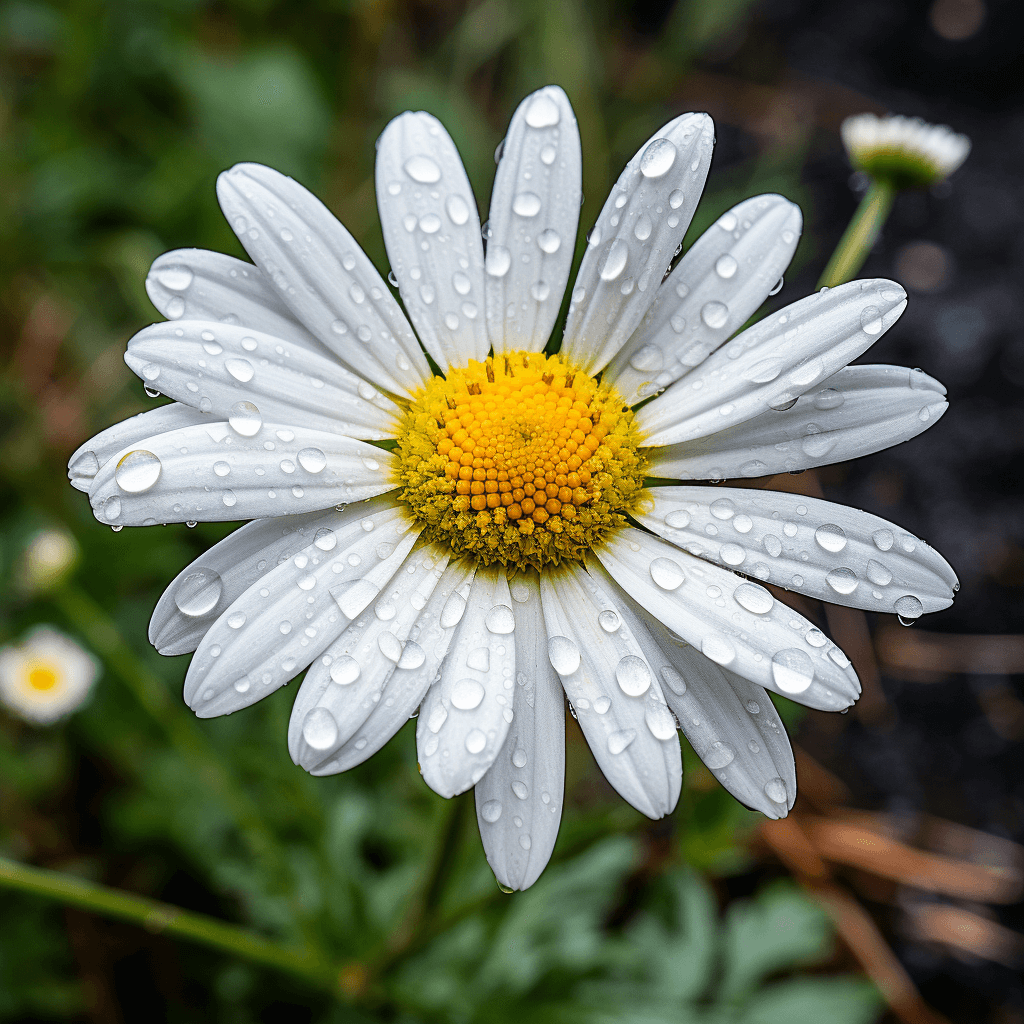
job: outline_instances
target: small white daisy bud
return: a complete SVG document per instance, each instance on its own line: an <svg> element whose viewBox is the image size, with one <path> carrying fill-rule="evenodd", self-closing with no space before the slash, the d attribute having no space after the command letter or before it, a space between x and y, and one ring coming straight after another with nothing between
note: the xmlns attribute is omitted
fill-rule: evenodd
<svg viewBox="0 0 1024 1024"><path fill-rule="evenodd" d="M880 118L870 112L846 118L841 127L841 136L852 165L877 180L885 181L897 189L928 188L946 179L963 163L970 151L971 143L965 135L957 134L946 126L931 125L920 119L893 115Z"/></svg>
<svg viewBox="0 0 1024 1024"><path fill-rule="evenodd" d="M75 711L84 704L100 672L100 662L68 637L50 626L39 626L26 635L22 643L0 647L0 700L11 712L34 725L51 724Z"/></svg>
<svg viewBox="0 0 1024 1024"><path fill-rule="evenodd" d="M62 582L73 568L79 557L78 545L72 534L60 529L43 529L33 535L23 554L18 580L21 589L30 594L47 591Z"/></svg>

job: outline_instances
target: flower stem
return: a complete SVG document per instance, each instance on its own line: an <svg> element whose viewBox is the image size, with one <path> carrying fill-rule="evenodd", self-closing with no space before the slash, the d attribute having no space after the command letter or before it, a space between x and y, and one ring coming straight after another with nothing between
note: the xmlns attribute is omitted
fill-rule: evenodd
<svg viewBox="0 0 1024 1024"><path fill-rule="evenodd" d="M157 901L102 885L61 872L25 865L0 856L0 886L38 896L109 917L130 921L154 933L165 934L192 941L264 966L275 968L305 979L318 988L342 996L338 969L319 955L308 950L289 948L241 927Z"/></svg>
<svg viewBox="0 0 1024 1024"><path fill-rule="evenodd" d="M203 781L226 805L252 857L270 868L280 890L287 892L297 920L302 917L291 889L290 876L283 852L252 798L244 791L218 757L190 715L172 701L160 680L142 664L104 611L89 595L73 584L67 584L52 592L51 597L67 618L82 633L93 649L127 686L140 704L194 770L200 773Z"/></svg>
<svg viewBox="0 0 1024 1024"><path fill-rule="evenodd" d="M852 279L858 272L876 240L882 226L890 213L895 196L895 189L890 183L873 179L870 185L840 241L818 283L818 287L834 287Z"/></svg>

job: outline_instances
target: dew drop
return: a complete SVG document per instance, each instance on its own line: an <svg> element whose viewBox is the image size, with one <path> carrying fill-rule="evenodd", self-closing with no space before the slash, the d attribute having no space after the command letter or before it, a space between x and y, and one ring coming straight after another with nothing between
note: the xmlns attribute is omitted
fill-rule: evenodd
<svg viewBox="0 0 1024 1024"><path fill-rule="evenodd" d="M616 279L625 268L628 259L629 251L627 243L622 238L617 238L606 244L605 250L599 263L598 271L602 280L609 281Z"/></svg>
<svg viewBox="0 0 1024 1024"><path fill-rule="evenodd" d="M781 291L784 286L784 277L780 277L776 283L768 293L769 297L776 295Z"/></svg>
<svg viewBox="0 0 1024 1024"><path fill-rule="evenodd" d="M222 578L213 569L199 569L187 575L175 589L174 602L180 613L190 617L197 617L206 615L214 609L220 600L223 590Z"/></svg>
<svg viewBox="0 0 1024 1024"><path fill-rule="evenodd" d="M667 707L659 702L650 702L645 710L645 722L652 735L660 741L670 740L676 735L676 724L671 713Z"/></svg>
<svg viewBox="0 0 1024 1024"><path fill-rule="evenodd" d="M513 611L508 605L500 604L490 609L485 618L485 626L492 633L500 635L509 634L515 630L515 619Z"/></svg>
<svg viewBox="0 0 1024 1024"><path fill-rule="evenodd" d="M497 800L493 799L485 802L481 807L480 813L482 818L485 822L493 824L498 821L502 813L502 804Z"/></svg>
<svg viewBox="0 0 1024 1024"><path fill-rule="evenodd" d="M847 567L839 567L832 570L827 574L826 579L830 587L837 593L844 596L851 594L856 590L859 582L853 570Z"/></svg>
<svg viewBox="0 0 1024 1024"><path fill-rule="evenodd" d="M650 563L650 574L655 583L664 590L674 591L685 582L685 574L677 562L667 557L657 557Z"/></svg>
<svg viewBox="0 0 1024 1024"><path fill-rule="evenodd" d="M834 388L825 388L817 393L814 398L814 404L817 409L822 410L831 410L841 407L844 403L845 399L843 394Z"/></svg>
<svg viewBox="0 0 1024 1024"><path fill-rule="evenodd" d="M634 234L637 239L641 241L647 240L650 236L653 229L653 225L649 216L644 212L637 220L634 226Z"/></svg>
<svg viewBox="0 0 1024 1024"><path fill-rule="evenodd" d="M148 450L135 450L125 455L119 462L115 471L115 479L119 488L126 493L142 493L156 484L162 472L162 465L159 458Z"/></svg>
<svg viewBox="0 0 1024 1024"><path fill-rule="evenodd" d="M729 745L721 741L714 741L700 757L709 769L717 770L726 767L735 759L735 750Z"/></svg>
<svg viewBox="0 0 1024 1024"><path fill-rule="evenodd" d="M815 529L815 539L819 546L828 552L837 553L843 550L847 545L847 538L844 530L836 524L824 524Z"/></svg>
<svg viewBox="0 0 1024 1024"><path fill-rule="evenodd" d="M701 312L701 319L709 328L716 329L721 327L726 324L728 318L729 310L727 305L719 301L711 301L703 305Z"/></svg>
<svg viewBox="0 0 1024 1024"><path fill-rule="evenodd" d="M315 750L322 751L330 749L337 741L339 733L337 723L330 711L322 707L316 707L309 711L304 719L302 731L303 738L307 744Z"/></svg>
<svg viewBox="0 0 1024 1024"><path fill-rule="evenodd" d="M474 679L466 678L457 681L453 686L451 693L451 702L453 706L461 710L472 710L479 706L485 694L485 690L481 683Z"/></svg>
<svg viewBox="0 0 1024 1024"><path fill-rule="evenodd" d="M771 594L764 588L756 584L744 582L737 587L733 595L736 601L745 609L753 614L762 615L767 614L774 605L774 600Z"/></svg>
<svg viewBox="0 0 1024 1024"><path fill-rule="evenodd" d="M720 665L728 665L735 659L736 653L734 647L725 638L718 635L713 634L704 638L701 644L701 652L711 660Z"/></svg>
<svg viewBox="0 0 1024 1024"><path fill-rule="evenodd" d="M785 782L780 778L776 777L768 781L764 787L764 791L767 797L776 804L788 804L788 794Z"/></svg>
<svg viewBox="0 0 1024 1024"><path fill-rule="evenodd" d="M550 144L545 144L540 151L540 159L545 165L550 166L554 161L556 159L557 153L556 147Z"/></svg>
<svg viewBox="0 0 1024 1024"><path fill-rule="evenodd" d="M632 743L636 736L636 731L632 729L626 729L614 732L609 735L607 742L608 751L613 755L617 755L621 753Z"/></svg>
<svg viewBox="0 0 1024 1024"><path fill-rule="evenodd" d="M555 671L564 676L573 674L579 668L581 661L581 654L575 643L567 637L561 636L549 636L548 641L548 654L550 662Z"/></svg>
<svg viewBox="0 0 1024 1024"><path fill-rule="evenodd" d="M527 110L525 117L526 123L532 128L539 129L553 126L559 123L560 117L560 111L558 106L552 98L544 91L535 96Z"/></svg>
<svg viewBox="0 0 1024 1024"><path fill-rule="evenodd" d="M877 307L869 305L864 308L860 315L860 321L863 331L867 334L872 336L877 335L881 332L883 324L880 312Z"/></svg>
<svg viewBox="0 0 1024 1024"><path fill-rule="evenodd" d="M652 141L645 149L640 159L640 169L645 178L660 178L669 171L674 164L677 154L676 146L669 139L659 138Z"/></svg>
<svg viewBox="0 0 1024 1024"><path fill-rule="evenodd" d="M738 264L735 258L730 254L726 253L719 257L715 265L715 270L719 277L726 279L732 278L736 273L738 269Z"/></svg>
<svg viewBox="0 0 1024 1024"><path fill-rule="evenodd" d="M228 422L232 429L237 433L243 436L250 437L258 433L262 426L262 417L259 410L252 402L241 401L236 403L230 408Z"/></svg>
<svg viewBox="0 0 1024 1024"><path fill-rule="evenodd" d="M538 214L542 205L539 196L532 192L521 192L514 197L512 206L513 212L522 217L531 218Z"/></svg>
<svg viewBox="0 0 1024 1024"><path fill-rule="evenodd" d="M561 237L555 229L548 228L541 232L537 239L537 242L542 251L548 254L553 254L557 252L561 245Z"/></svg>
<svg viewBox="0 0 1024 1024"><path fill-rule="evenodd" d="M760 710L760 705L755 700L748 700L745 705L748 712L754 715L759 714Z"/></svg>
<svg viewBox="0 0 1024 1024"><path fill-rule="evenodd" d="M432 184L440 180L441 174L440 168L430 157L423 155L416 155L409 158L404 165L404 170L413 180L425 184Z"/></svg>
<svg viewBox="0 0 1024 1024"><path fill-rule="evenodd" d="M661 369L664 361L664 355L662 349L655 345L649 344L638 348L629 359L629 365L640 372L651 373Z"/></svg>
<svg viewBox="0 0 1024 1024"><path fill-rule="evenodd" d="M792 648L777 652L772 659L772 677L779 690L787 694L799 694L807 690L813 681L814 671L810 656L798 649Z"/></svg>
<svg viewBox="0 0 1024 1024"><path fill-rule="evenodd" d="M924 610L922 602L916 597L912 595L905 595L897 600L893 606L902 624L908 625L920 617Z"/></svg>
<svg viewBox="0 0 1024 1024"><path fill-rule="evenodd" d="M617 612L611 609L606 609L598 614L598 622L600 626L605 632L612 633L616 632L620 627L621 623L621 619Z"/></svg>
<svg viewBox="0 0 1024 1024"><path fill-rule="evenodd" d="M327 464L327 457L323 451L314 447L308 447L300 450L297 455L297 459L301 467L308 472L315 474L323 471Z"/></svg>
<svg viewBox="0 0 1024 1024"><path fill-rule="evenodd" d="M741 546L734 543L727 543L722 545L720 552L721 559L727 564L734 567L742 564L746 557L746 550Z"/></svg>
<svg viewBox="0 0 1024 1024"><path fill-rule="evenodd" d="M466 602L462 595L454 591L448 598L442 610L439 622L442 628L447 629L452 628L460 622L464 614L466 607Z"/></svg>
<svg viewBox="0 0 1024 1024"><path fill-rule="evenodd" d="M233 357L225 360L224 366L230 375L240 382L247 383L253 378L255 370L250 361L240 357Z"/></svg>
<svg viewBox="0 0 1024 1024"><path fill-rule="evenodd" d="M466 750L471 754L475 755L481 753L484 749L486 745L486 735L479 729L475 728L467 734L465 741Z"/></svg>
<svg viewBox="0 0 1024 1024"><path fill-rule="evenodd" d="M509 250L504 246L493 244L488 246L485 259L485 270L491 277L503 277L508 271L511 265L511 255Z"/></svg>
<svg viewBox="0 0 1024 1024"><path fill-rule="evenodd" d="M883 564L871 558L867 563L866 572L869 581L876 586L886 586L892 581L892 572Z"/></svg>
<svg viewBox="0 0 1024 1024"><path fill-rule="evenodd" d="M189 267L180 264L163 267L156 272L157 279L162 286L174 291L184 291L190 286L193 280L193 273Z"/></svg>
<svg viewBox="0 0 1024 1024"><path fill-rule="evenodd" d="M895 540L893 533L887 529L882 529L873 533L872 538L876 547L883 552L888 551L892 548Z"/></svg>
<svg viewBox="0 0 1024 1024"><path fill-rule="evenodd" d="M631 655L627 655L620 660L615 670L616 680L621 690L628 696L640 696L648 690L652 681L650 671L644 659Z"/></svg>

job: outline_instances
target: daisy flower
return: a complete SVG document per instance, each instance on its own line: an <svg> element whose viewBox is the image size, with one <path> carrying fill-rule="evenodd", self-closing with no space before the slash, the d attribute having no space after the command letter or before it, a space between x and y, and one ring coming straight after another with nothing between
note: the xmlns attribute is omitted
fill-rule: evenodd
<svg viewBox="0 0 1024 1024"><path fill-rule="evenodd" d="M20 718L37 725L49 725L71 713L84 704L99 674L100 666L97 659L64 634L48 626L39 626L29 633L21 644L3 646L0 650L0 702Z"/></svg>
<svg viewBox="0 0 1024 1024"><path fill-rule="evenodd" d="M944 388L922 372L887 366L846 366L896 321L907 300L893 281L857 281L801 300L730 339L776 288L800 235L800 210L777 194L752 197L723 215L668 273L701 194L712 156L713 124L706 114L684 114L663 127L626 166L594 225L573 289L560 351L545 354L570 273L581 202L581 149L576 121L564 92L548 86L518 107L501 150L484 237L465 170L445 128L429 114L408 112L390 122L377 145L376 186L385 242L401 304L344 227L301 185L266 167L243 163L218 180L220 206L256 265L204 250L180 250L157 259L147 282L153 302L168 318L132 338L125 360L150 388L176 401L102 432L72 456L69 474L106 525L254 519L178 574L155 608L149 637L163 654L193 652L184 697L201 718L235 712L266 696L308 667L293 708L288 743L294 761L317 776L343 771L371 756L419 709L415 742L424 780L446 798L475 786L478 821L489 862L503 886L524 889L537 879L553 849L563 802L565 697L607 779L630 804L655 819L673 810L681 788L680 728L718 779L743 802L775 818L787 814L797 791L792 752L767 690L820 709L843 710L855 701L860 685L848 659L817 627L776 599L762 583L907 619L950 605L956 577L938 554L909 533L866 513L790 494L700 485L648 486L648 479L722 480L804 469L875 451L918 434L945 411Z"/></svg>
<svg viewBox="0 0 1024 1024"><path fill-rule="evenodd" d="M932 125L920 119L894 115L879 117L870 112L846 118L841 125L841 136L852 165L874 178L889 181L897 188L928 188L946 179L965 161L972 145L967 136L955 133L949 127Z"/></svg>

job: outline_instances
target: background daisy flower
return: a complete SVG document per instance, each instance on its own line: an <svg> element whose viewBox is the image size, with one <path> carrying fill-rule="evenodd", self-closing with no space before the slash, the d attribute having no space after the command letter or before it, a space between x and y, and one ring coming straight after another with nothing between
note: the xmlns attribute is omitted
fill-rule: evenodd
<svg viewBox="0 0 1024 1024"><path fill-rule="evenodd" d="M581 150L575 119L564 92L551 86L526 98L513 117L500 157L485 231L453 141L429 113L405 113L389 124L377 146L377 196L388 254L405 312L352 237L317 199L291 179L260 165L238 164L217 183L222 209L256 266L208 251L179 249L156 260L146 286L167 320L133 337L125 359L151 389L175 400L102 432L71 457L69 475L109 526L253 519L180 573L156 606L149 637L163 654L193 652L184 697L201 718L230 713L254 703L308 667L288 727L292 759L316 775L342 771L370 757L419 708L417 755L427 784L446 797L476 787L478 819L489 862L503 886L527 888L548 862L560 820L564 770L564 693L606 777L625 799L654 819L676 806L682 773L677 725L720 781L743 802L774 818L786 815L797 792L793 754L767 690L827 711L850 707L861 690L848 658L814 625L776 598L763 584L909 620L951 604L957 577L930 546L878 517L811 498L747 489L648 485L648 480L723 480L805 469L876 451L922 432L945 412L944 388L919 370L850 364L897 320L907 301L892 280L855 281L805 298L741 330L781 278L800 237L800 210L779 195L754 196L727 211L672 268L710 168L714 126L706 115L685 114L663 127L626 166L588 237L558 354L545 354L567 284L581 200Z"/></svg>

